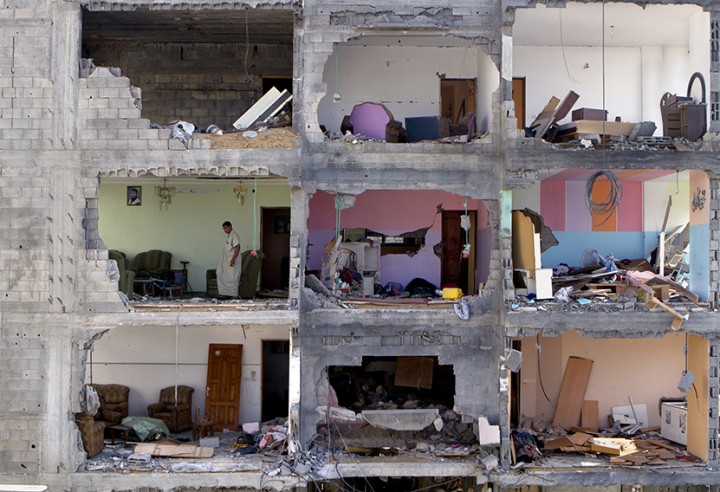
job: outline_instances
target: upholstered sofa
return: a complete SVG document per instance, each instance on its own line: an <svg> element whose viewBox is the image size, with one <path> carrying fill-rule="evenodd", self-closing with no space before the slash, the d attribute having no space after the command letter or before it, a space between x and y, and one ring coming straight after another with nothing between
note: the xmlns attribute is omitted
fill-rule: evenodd
<svg viewBox="0 0 720 492"><path fill-rule="evenodd" d="M170 432L175 433L181 432L192 428L192 403L194 388L182 385L177 385L177 402L175 398L175 386L163 388L160 393L159 402L148 405L148 416L152 418L160 419L165 422Z"/></svg>
<svg viewBox="0 0 720 492"><path fill-rule="evenodd" d="M137 254L130 265L129 269L135 273L135 279L142 279L155 278L162 279L168 279L172 276L170 271L171 267L172 253L159 250L150 250Z"/></svg>
<svg viewBox="0 0 720 492"><path fill-rule="evenodd" d="M124 418L128 416L129 408L129 394L130 390L128 386L117 384L93 384L100 401L100 406L94 420L105 422L107 426L112 425L120 424Z"/></svg>
<svg viewBox="0 0 720 492"><path fill-rule="evenodd" d="M251 255L251 250L245 250L241 255L241 273L238 296L244 298L254 298L257 292L258 282L263 260L265 256L261 251L257 251L257 256ZM218 296L216 269L206 270L206 283L207 294L214 297Z"/></svg>
<svg viewBox="0 0 720 492"><path fill-rule="evenodd" d="M89 458L101 452L104 448L104 435L105 423L96 421L92 416L86 413L79 413L75 415L76 423L80 431L83 448Z"/></svg>
<svg viewBox="0 0 720 492"><path fill-rule="evenodd" d="M130 261L123 252L116 250L109 250L109 259L116 261L119 274L118 287L119 290L129 296L133 290L133 283L135 276L135 272L129 269Z"/></svg>

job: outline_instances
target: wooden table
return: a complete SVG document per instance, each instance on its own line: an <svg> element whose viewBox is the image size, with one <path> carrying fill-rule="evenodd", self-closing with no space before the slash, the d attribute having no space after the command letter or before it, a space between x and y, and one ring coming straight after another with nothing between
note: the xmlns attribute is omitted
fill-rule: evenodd
<svg viewBox="0 0 720 492"><path fill-rule="evenodd" d="M129 433L133 428L120 424L113 425L106 427L109 431L111 439L111 444L114 444L115 439L122 437L123 442L125 443L128 441Z"/></svg>

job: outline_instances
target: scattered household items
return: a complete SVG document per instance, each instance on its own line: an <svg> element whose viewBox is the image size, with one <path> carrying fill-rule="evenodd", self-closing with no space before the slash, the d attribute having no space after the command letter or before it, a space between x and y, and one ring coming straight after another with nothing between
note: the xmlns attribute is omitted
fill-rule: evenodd
<svg viewBox="0 0 720 492"><path fill-rule="evenodd" d="M706 133L707 125L706 87L703 75L696 71L691 77L688 84L686 96L678 96L674 94L666 93L662 96L660 103L661 114L663 125L663 135L667 137L681 137L692 141L700 139ZM691 95L695 81L700 82L701 100L697 101Z"/></svg>
<svg viewBox="0 0 720 492"><path fill-rule="evenodd" d="M184 121L178 121L172 123L171 139L177 139L183 143L187 147L189 144L189 142L192 137L195 130L195 126L191 123Z"/></svg>
<svg viewBox="0 0 720 492"><path fill-rule="evenodd" d="M263 95L258 101L233 123L234 129L241 130L253 129L267 123L272 118L286 105L292 100L292 95L286 89L280 92L277 88L273 87Z"/></svg>
<svg viewBox="0 0 720 492"><path fill-rule="evenodd" d="M161 438L170 436L171 431L163 420L157 418L136 416L130 416L123 419L121 423L124 426L132 428L134 433L140 441L152 440L156 440Z"/></svg>
<svg viewBox="0 0 720 492"><path fill-rule="evenodd" d="M171 432L175 433L191 429L192 427L192 403L194 388L182 385L163 388L160 393L159 402L148 405L147 409L149 417L162 420Z"/></svg>
<svg viewBox="0 0 720 492"><path fill-rule="evenodd" d="M118 290L128 296L132 295L133 289L133 284L135 276L135 272L130 269L130 261L123 252L116 250L109 250L109 260L115 260L117 267L119 276L118 281Z"/></svg>
<svg viewBox="0 0 720 492"><path fill-rule="evenodd" d="M257 250L256 255L252 255L251 250L247 250L241 253L241 268L240 282L238 290L238 296L245 299L254 298L257 293L259 277L265 255L262 251ZM215 269L206 271L206 288L208 296L218 297L217 280L217 274Z"/></svg>
<svg viewBox="0 0 720 492"><path fill-rule="evenodd" d="M580 96L573 91L569 91L565 98L561 101L556 97L552 97L530 126L525 129L526 136L532 136L556 143L573 141L580 142L587 142L587 146L606 144L612 141L625 141L634 142L652 136L656 128L655 122L646 122L632 123L622 122L618 116L614 121L607 121L607 111L602 109L586 108L581 108L572 112L572 119L570 123L559 125L560 121L568 115Z"/></svg>

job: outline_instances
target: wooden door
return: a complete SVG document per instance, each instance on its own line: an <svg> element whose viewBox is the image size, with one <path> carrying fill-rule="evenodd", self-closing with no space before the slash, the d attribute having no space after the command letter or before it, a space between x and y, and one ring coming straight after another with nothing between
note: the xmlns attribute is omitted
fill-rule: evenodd
<svg viewBox="0 0 720 492"><path fill-rule="evenodd" d="M525 95L526 89L526 80L523 76L522 78L512 78L512 96L515 108L515 114L517 122L517 128L521 129L526 126L525 119L525 103L526 99Z"/></svg>
<svg viewBox="0 0 720 492"><path fill-rule="evenodd" d="M290 249L289 245L290 233L290 207L278 207L276 208L262 208L262 250L265 255L262 266L262 287L268 289L287 289L289 282L289 257Z"/></svg>
<svg viewBox="0 0 720 492"><path fill-rule="evenodd" d="M447 286L455 286L461 288L464 294L475 294L475 259L477 254L476 247L476 211L468 211L471 223L468 240L471 247L469 258L462 258L462 250L466 240L465 230L461 228L461 217L465 211L442 211L442 247L441 270L441 288Z"/></svg>
<svg viewBox="0 0 720 492"><path fill-rule="evenodd" d="M205 402L205 416L211 416L214 421L214 430L228 429L235 432L238 428L242 356L242 345L234 344L210 344L209 348Z"/></svg>

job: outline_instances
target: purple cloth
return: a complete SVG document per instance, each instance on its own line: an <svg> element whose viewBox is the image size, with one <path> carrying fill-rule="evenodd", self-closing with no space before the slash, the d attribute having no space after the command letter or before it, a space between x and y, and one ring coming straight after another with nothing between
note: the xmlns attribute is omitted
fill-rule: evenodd
<svg viewBox="0 0 720 492"><path fill-rule="evenodd" d="M352 124L354 133L363 135L378 140L385 140L386 136L386 126L393 118L392 114L384 105L370 102L366 102L354 106L350 116L350 123Z"/></svg>

